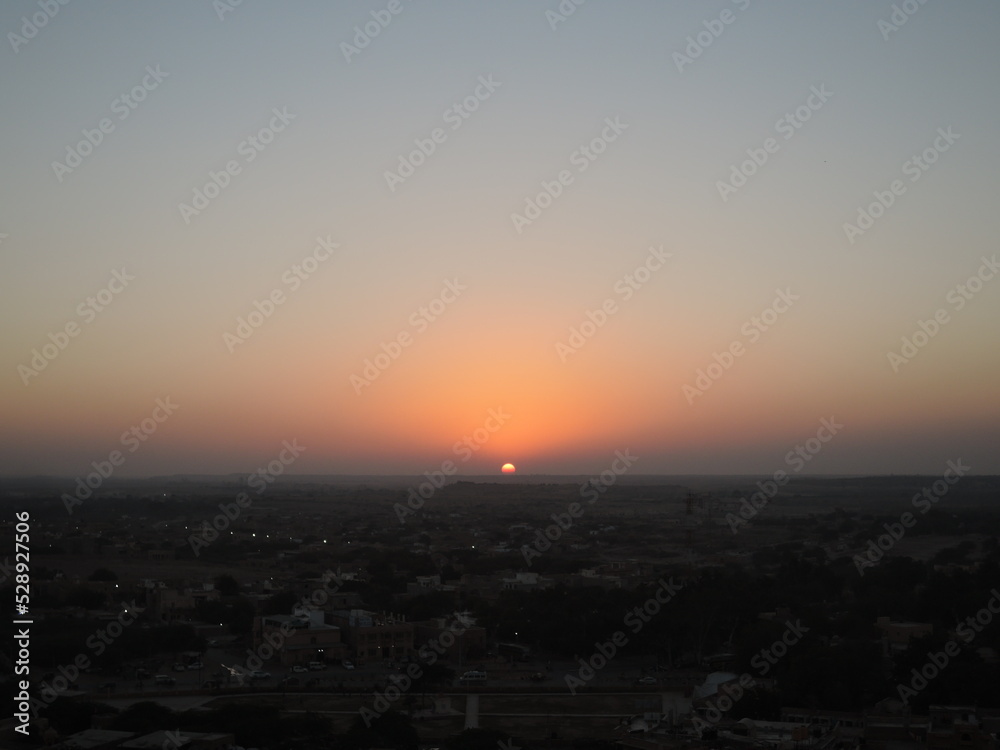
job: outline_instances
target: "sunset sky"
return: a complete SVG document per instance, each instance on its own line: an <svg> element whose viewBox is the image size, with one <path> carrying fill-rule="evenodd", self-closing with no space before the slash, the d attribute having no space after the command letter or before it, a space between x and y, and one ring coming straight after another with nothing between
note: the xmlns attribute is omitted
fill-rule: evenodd
<svg viewBox="0 0 1000 750"><path fill-rule="evenodd" d="M675 2L516 0L377 0L373 2L69 2L50 18L36 1L14 0L0 6L0 90L4 94L0 197L1 474L81 476L120 449L119 476L252 472L294 439L305 448L292 473L419 474L453 461L461 474L497 474L508 460L523 474L598 473L628 448L637 474L772 473L829 418L843 425L801 472L825 474L943 473L947 461L961 458L977 473L1000 473L1000 88L1000 6L995 1Z"/></svg>

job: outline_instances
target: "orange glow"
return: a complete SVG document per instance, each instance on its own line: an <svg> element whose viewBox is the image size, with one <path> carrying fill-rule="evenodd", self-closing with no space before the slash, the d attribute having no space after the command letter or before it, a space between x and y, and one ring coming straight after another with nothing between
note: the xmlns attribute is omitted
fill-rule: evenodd
<svg viewBox="0 0 1000 750"><path fill-rule="evenodd" d="M516 467L511 463L505 463L501 469L502 473L508 474L512 474L516 472Z"/></svg>

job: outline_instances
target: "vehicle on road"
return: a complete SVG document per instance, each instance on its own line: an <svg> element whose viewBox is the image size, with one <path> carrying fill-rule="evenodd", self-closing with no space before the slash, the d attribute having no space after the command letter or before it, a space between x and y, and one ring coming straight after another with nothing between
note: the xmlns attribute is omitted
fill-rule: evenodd
<svg viewBox="0 0 1000 750"><path fill-rule="evenodd" d="M648 676L642 677L637 680L635 684L642 685L656 685L658 681L655 677Z"/></svg>
<svg viewBox="0 0 1000 750"><path fill-rule="evenodd" d="M295 673L301 673L308 672L308 667L298 664L293 666L291 671Z"/></svg>
<svg viewBox="0 0 1000 750"><path fill-rule="evenodd" d="M250 673L251 679L270 679L272 675L268 672L259 670L254 670Z"/></svg>
<svg viewBox="0 0 1000 750"><path fill-rule="evenodd" d="M347 669L348 670L353 670L355 667L352 661L348 660L343 660L342 663L343 668Z"/></svg>
<svg viewBox="0 0 1000 750"><path fill-rule="evenodd" d="M204 666L201 661L197 661L191 663L187 665L187 670L195 670L202 669Z"/></svg>
<svg viewBox="0 0 1000 750"><path fill-rule="evenodd" d="M173 665L173 668L172 668L174 672L182 672L186 671L186 669L185 665L178 663Z"/></svg>
<svg viewBox="0 0 1000 750"><path fill-rule="evenodd" d="M171 676L164 674L159 674L154 676L154 683L158 685L172 685L176 684L176 679Z"/></svg>

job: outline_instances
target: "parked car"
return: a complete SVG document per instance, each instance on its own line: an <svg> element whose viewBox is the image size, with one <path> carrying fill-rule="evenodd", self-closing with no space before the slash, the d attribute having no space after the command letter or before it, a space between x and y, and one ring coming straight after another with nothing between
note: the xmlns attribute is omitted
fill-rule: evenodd
<svg viewBox="0 0 1000 750"><path fill-rule="evenodd" d="M197 661L191 663L187 665L187 670L195 670L202 669L204 666L201 661Z"/></svg>
<svg viewBox="0 0 1000 750"><path fill-rule="evenodd" d="M221 686L221 682L219 680L211 679L212 680L207 680L202 683L202 688L217 688Z"/></svg>
<svg viewBox="0 0 1000 750"><path fill-rule="evenodd" d="M176 679L168 675L164 674L159 674L154 677L154 683L158 685L172 685L176 684Z"/></svg>
<svg viewBox="0 0 1000 750"><path fill-rule="evenodd" d="M305 665L297 664L292 667L292 672L297 673L301 673L308 672L308 669Z"/></svg>
<svg viewBox="0 0 1000 750"><path fill-rule="evenodd" d="M650 676L645 676L647 677L642 677L637 680L635 684L642 685L657 685L657 678Z"/></svg>
<svg viewBox="0 0 1000 750"><path fill-rule="evenodd" d="M311 661L308 665L308 670L322 670L326 669L326 665L324 662L316 661Z"/></svg>
<svg viewBox="0 0 1000 750"><path fill-rule="evenodd" d="M353 663L349 660L343 660L342 663L343 668L349 670L353 670L355 667Z"/></svg>
<svg viewBox="0 0 1000 750"><path fill-rule="evenodd" d="M253 670L250 675L252 679L270 679L272 675L268 672L259 670Z"/></svg>
<svg viewBox="0 0 1000 750"><path fill-rule="evenodd" d="M150 677L150 673L146 669L142 668L136 668L136 675L137 679L144 679Z"/></svg>
<svg viewBox="0 0 1000 750"><path fill-rule="evenodd" d="M112 682L106 682L98 686L98 690L107 690L113 692L116 688L116 683Z"/></svg>
<svg viewBox="0 0 1000 750"><path fill-rule="evenodd" d="M185 665L178 663L173 665L173 671L178 672L182 672L186 671L186 669Z"/></svg>

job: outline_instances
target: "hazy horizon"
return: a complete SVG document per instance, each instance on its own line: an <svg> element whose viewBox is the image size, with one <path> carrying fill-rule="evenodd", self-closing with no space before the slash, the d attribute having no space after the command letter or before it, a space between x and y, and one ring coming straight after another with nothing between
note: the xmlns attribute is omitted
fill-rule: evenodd
<svg viewBox="0 0 1000 750"><path fill-rule="evenodd" d="M519 474L511 476L484 474L455 474L447 478L447 484L458 482L506 484L510 483L525 484L548 478L577 482L597 478L596 473L570 474ZM615 484L624 485L672 480L746 480L771 479L773 474L652 474L631 473L618 477ZM174 474L131 476L125 475L110 477L101 484L105 488L116 483L126 483L166 481L202 481L222 479L243 480L255 473L228 472L215 474ZM300 474L288 473L274 478L275 482L290 483L298 482L305 483L330 480L421 480L426 479L426 474ZM800 480L840 480L933 478L940 475L935 473L919 474L816 474L802 473L789 478L789 482ZM18 475L0 476L0 482L56 481L61 482L74 481L73 475ZM968 473L967 478L989 479L999 477L999 474L984 474Z"/></svg>

